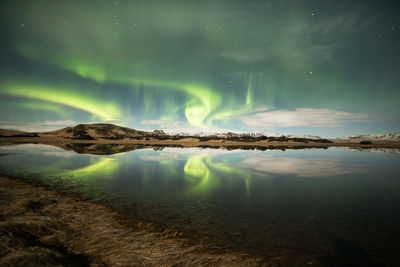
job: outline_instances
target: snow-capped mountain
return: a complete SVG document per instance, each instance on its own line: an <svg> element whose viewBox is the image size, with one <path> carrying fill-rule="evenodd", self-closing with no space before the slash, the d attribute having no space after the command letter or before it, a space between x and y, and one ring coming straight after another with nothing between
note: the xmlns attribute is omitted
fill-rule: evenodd
<svg viewBox="0 0 400 267"><path fill-rule="evenodd" d="M318 139L323 139L318 136L309 135L305 134L301 135L294 135L290 134L286 135L282 134L266 132L257 132L247 133L239 131L234 131L225 129L213 128L207 128L200 131L196 128L192 129L193 128L183 128L179 129L165 129L163 130L166 134L180 136L193 136L197 137L212 136L217 136L221 137L225 136L230 137L259 137L263 136L268 137L280 137L295 138Z"/></svg>
<svg viewBox="0 0 400 267"><path fill-rule="evenodd" d="M285 135L286 137L291 138L302 138L315 140L319 139L323 139L322 137L318 136L311 135L305 134L301 134L303 135Z"/></svg>
<svg viewBox="0 0 400 267"><path fill-rule="evenodd" d="M357 140L362 140L381 141L400 141L400 133L395 133L391 134L381 134L363 135L351 135L345 136L342 138L340 139Z"/></svg>

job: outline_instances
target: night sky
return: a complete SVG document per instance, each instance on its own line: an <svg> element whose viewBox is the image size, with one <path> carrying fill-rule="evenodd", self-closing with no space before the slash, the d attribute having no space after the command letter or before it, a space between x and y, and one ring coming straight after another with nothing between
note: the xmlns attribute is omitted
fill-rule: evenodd
<svg viewBox="0 0 400 267"><path fill-rule="evenodd" d="M151 1L31 1L2 1L0 15L0 128L31 130L49 130L82 123L107 122L139 129L165 129L175 131L197 128L201 131L234 130L318 135L332 137L353 134L400 132L400 1L323 1L319 0L231 1L170 1L165 0Z"/></svg>

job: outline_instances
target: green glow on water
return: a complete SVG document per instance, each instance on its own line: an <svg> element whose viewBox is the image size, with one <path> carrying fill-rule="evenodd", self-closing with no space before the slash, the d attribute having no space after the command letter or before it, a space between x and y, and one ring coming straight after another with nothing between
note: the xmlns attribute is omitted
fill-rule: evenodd
<svg viewBox="0 0 400 267"><path fill-rule="evenodd" d="M189 190L189 192L196 193L211 193L211 191L217 189L221 185L222 181L226 184L237 183L237 179L245 180L244 181L246 188L246 192L249 193L251 181L252 177L250 171L242 168L238 168L222 163L217 163L212 160L216 155L203 154L198 155L193 155L189 156L184 167L185 179L193 185Z"/></svg>
<svg viewBox="0 0 400 267"><path fill-rule="evenodd" d="M88 179L109 178L113 178L113 174L119 169L120 165L117 159L111 158L102 158L98 160L92 159L92 164L88 166L76 170L64 172L63 176L68 177L72 177L75 179Z"/></svg>

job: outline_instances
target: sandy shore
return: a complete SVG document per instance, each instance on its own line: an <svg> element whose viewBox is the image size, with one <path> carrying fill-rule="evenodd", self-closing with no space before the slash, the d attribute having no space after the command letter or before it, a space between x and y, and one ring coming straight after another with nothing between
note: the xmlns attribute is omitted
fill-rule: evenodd
<svg viewBox="0 0 400 267"><path fill-rule="evenodd" d="M20 180L0 176L0 266L41 266L45 265L80 266L187 266L191 265L224 266L253 266L261 264L261 259L252 257L243 253L214 248L199 244L194 244L173 231L167 231L161 232L150 225L131 225L125 222L121 222L117 213L102 205L84 202L78 198L52 191L39 186L30 185ZM264 261L262 265L270 265Z"/></svg>

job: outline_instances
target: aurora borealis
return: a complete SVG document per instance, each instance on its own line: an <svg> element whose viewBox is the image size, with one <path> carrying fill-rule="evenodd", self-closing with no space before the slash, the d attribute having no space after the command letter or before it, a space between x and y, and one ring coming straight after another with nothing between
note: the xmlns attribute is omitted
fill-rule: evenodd
<svg viewBox="0 0 400 267"><path fill-rule="evenodd" d="M399 114L400 98L399 84L400 54L400 5L398 1L291 1L287 0L265 1L40 1L2 1L0 23L0 128L31 130L55 129L79 123L108 122L138 129L156 129L215 128L244 131L257 131L302 134L313 134L331 137L355 133L399 132L400 128Z"/></svg>

